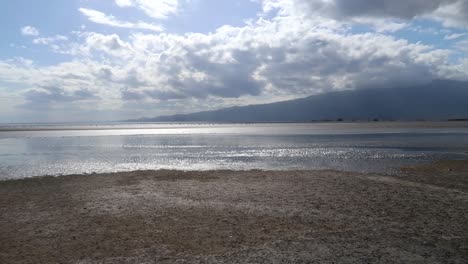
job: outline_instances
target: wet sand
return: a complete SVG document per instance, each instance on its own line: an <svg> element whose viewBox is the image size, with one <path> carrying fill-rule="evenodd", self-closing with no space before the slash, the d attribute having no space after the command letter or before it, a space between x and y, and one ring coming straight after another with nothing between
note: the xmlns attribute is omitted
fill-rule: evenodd
<svg viewBox="0 0 468 264"><path fill-rule="evenodd" d="M404 168L402 175L394 176L328 171L211 171L207 172L147 171L124 173L46 177L0 182L0 263L269 263L468 263L468 161L446 161L415 168Z"/></svg>

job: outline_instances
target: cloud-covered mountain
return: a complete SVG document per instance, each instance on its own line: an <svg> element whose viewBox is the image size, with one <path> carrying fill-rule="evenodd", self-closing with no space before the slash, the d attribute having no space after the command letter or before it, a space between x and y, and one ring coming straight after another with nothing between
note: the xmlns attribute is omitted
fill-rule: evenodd
<svg viewBox="0 0 468 264"><path fill-rule="evenodd" d="M367 89L327 93L300 99L269 104L227 108L221 110L169 116L163 116L155 118L145 118L132 121L157 122L203 121L208 122L304 122L324 120L371 120L375 119L384 120L439 120L468 118L468 82L438 80L425 85L380 89Z"/></svg>

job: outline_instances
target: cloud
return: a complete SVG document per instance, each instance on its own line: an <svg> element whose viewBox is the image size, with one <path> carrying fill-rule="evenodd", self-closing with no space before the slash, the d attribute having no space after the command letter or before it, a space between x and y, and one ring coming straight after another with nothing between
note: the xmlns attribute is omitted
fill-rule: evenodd
<svg viewBox="0 0 468 264"><path fill-rule="evenodd" d="M25 36L38 36L40 34L39 30L32 26L26 26L22 28L21 29L21 34Z"/></svg>
<svg viewBox="0 0 468 264"><path fill-rule="evenodd" d="M340 21L344 21L361 22L373 24L373 20L383 25L382 21L391 20L399 20L406 21L421 18L431 19L442 22L445 26L452 27L468 27L468 0L263 0L263 7L266 12L270 12L274 10L279 10L281 14L286 15L319 16L331 18Z"/></svg>
<svg viewBox="0 0 468 264"><path fill-rule="evenodd" d="M468 39L464 40L462 40L457 42L455 45L455 46L459 51L464 52L468 52Z"/></svg>
<svg viewBox="0 0 468 264"><path fill-rule="evenodd" d="M68 37L61 35L56 35L54 36L37 38L33 39L33 43L37 45L44 45L49 47L53 52L58 53L64 53L63 50L66 50L66 46L69 39Z"/></svg>
<svg viewBox="0 0 468 264"><path fill-rule="evenodd" d="M177 13L180 7L179 0L160 0L156 1L150 0L115 0L115 3L120 7L135 7L143 11L149 16L153 18L160 19L165 19L172 15Z"/></svg>
<svg viewBox="0 0 468 264"><path fill-rule="evenodd" d="M458 39L467 35L468 35L468 33L453 33L455 34L446 35L444 38L444 40L453 40Z"/></svg>
<svg viewBox="0 0 468 264"><path fill-rule="evenodd" d="M349 17L388 17L404 19L412 19L418 16L430 13L436 10L441 6L453 2L453 0L341 0L327 1L321 0L315 2L320 2L321 9L326 10L326 12L336 17L344 18ZM314 5L308 5L309 9ZM301 1L306 3L309 1Z"/></svg>
<svg viewBox="0 0 468 264"><path fill-rule="evenodd" d="M85 45L81 46L82 50L86 50L88 54L92 51L98 51L103 52L106 54L114 56L118 56L122 58L128 56L128 52L131 48L128 44L122 41L118 35L114 34L110 35L106 35L95 33L87 33L86 36Z"/></svg>
<svg viewBox="0 0 468 264"><path fill-rule="evenodd" d="M122 86L122 100L177 100L217 98L238 98L248 96L270 96L285 97L293 95L297 97L328 91L369 87L384 87L392 85L407 85L416 84L440 77L441 71L445 69L450 52L419 44L413 44L387 36L372 33L351 35L341 34L341 28L315 29L310 31L311 25L297 21L293 24L287 20L280 20L273 22L260 22L254 25L239 28L223 27L213 34L188 34L184 36L168 35L152 35L136 34L128 45L132 47L134 54L126 65L130 67L132 72L119 80L112 80Z"/></svg>
<svg viewBox="0 0 468 264"><path fill-rule="evenodd" d="M225 26L210 34L133 34L126 42L116 34L102 34L91 32L80 34L82 41L72 48L69 53L81 54L82 59L36 70L8 66L10 71L0 68L0 79L14 76L13 82L20 82L43 87L67 87L63 94L52 90L33 93L29 98L56 98L45 102L52 104L70 99L70 93L83 87L94 87L96 96L105 101L113 100L150 102L204 100L220 99L222 103L253 98L260 100L273 101L300 97L330 91L371 87L377 88L393 85L411 85L447 76L462 76L463 69L451 66L448 62L451 52L420 44L415 44L378 33L348 34L339 24L329 23L325 20L317 26L316 22L282 18L284 19L263 20L241 27Z"/></svg>
<svg viewBox="0 0 468 264"><path fill-rule="evenodd" d="M66 102L86 100L93 99L97 97L91 93L88 89L81 89L71 92L67 92L63 89L58 87L48 87L46 86L39 89L29 90L25 95L25 99L32 102L37 103L62 102Z"/></svg>
<svg viewBox="0 0 468 264"><path fill-rule="evenodd" d="M48 45L58 42L63 41L67 41L68 39L68 37L61 35L56 35L52 37L37 38L33 40L34 45L35 44Z"/></svg>
<svg viewBox="0 0 468 264"><path fill-rule="evenodd" d="M107 15L104 13L96 10L84 8L79 8L79 11L91 21L95 23L100 24L121 28L138 29L148 30L158 32L164 30L161 26L153 24L142 22L140 21L135 23L131 22L118 20L118 19L111 15Z"/></svg>
<svg viewBox="0 0 468 264"><path fill-rule="evenodd" d="M19 107L31 110L40 110L49 111L54 108L71 110L69 108L76 107L75 103L82 104L85 102L89 102L94 101L100 99L88 89L84 88L80 88L76 90L72 91L68 91L62 88L53 86L45 86L43 87L37 88L29 90L24 93L24 98L25 102Z"/></svg>
<svg viewBox="0 0 468 264"><path fill-rule="evenodd" d="M132 4L132 0L115 0L116 5L118 5L120 7L125 7L132 6L133 2Z"/></svg>
<svg viewBox="0 0 468 264"><path fill-rule="evenodd" d="M442 22L444 26L449 27L453 27L468 28L468 0L455 0L450 4L441 6L433 13L428 16L428 17L436 20Z"/></svg>

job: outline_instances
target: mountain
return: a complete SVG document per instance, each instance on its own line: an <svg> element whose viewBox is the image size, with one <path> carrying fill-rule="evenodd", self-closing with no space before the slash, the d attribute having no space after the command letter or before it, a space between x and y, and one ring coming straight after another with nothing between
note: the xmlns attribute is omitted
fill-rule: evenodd
<svg viewBox="0 0 468 264"><path fill-rule="evenodd" d="M234 107L211 111L152 118L145 118L129 121L148 122L272 122L305 122L325 120L371 120L375 119L384 120L437 120L460 119L468 118L468 82L441 80L435 80L428 84L411 87L405 87L381 89L367 89L327 93L294 100L268 104Z"/></svg>

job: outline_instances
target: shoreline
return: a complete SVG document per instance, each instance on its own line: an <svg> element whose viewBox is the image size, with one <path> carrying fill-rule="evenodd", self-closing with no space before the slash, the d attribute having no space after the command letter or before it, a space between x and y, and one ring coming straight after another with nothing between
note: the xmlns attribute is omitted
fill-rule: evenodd
<svg viewBox="0 0 468 264"><path fill-rule="evenodd" d="M390 263L420 263L435 262L466 263L468 259L468 230L466 226L468 207L468 161L440 161L433 164L401 169L404 173L398 176L324 170L320 171L180 171L168 170L61 176L48 176L0 181L0 263L172 263L178 261L191 263L326 262L353 263L371 262Z"/></svg>
<svg viewBox="0 0 468 264"><path fill-rule="evenodd" d="M42 175L12 178L0 178L0 184L16 181L23 181L38 180L50 178L57 179L79 177L97 177L95 176L104 177L102 176L110 177L118 175L123 175L130 174L134 175L143 174L152 174L157 175L163 173L197 173L195 174L204 173L263 173L267 172L278 173L292 173L290 172L299 173L346 173L366 175L375 175L377 174L383 176L397 176L396 174L386 173L380 173L364 172L344 170L324 169L270 169L272 170L264 169L241 169L237 170L233 169L217 169L195 170L190 169L186 170L172 169L149 169L147 170L144 169L140 170L121 171L103 172L79 173L51 175ZM459 160L464 162L466 160Z"/></svg>
<svg viewBox="0 0 468 264"><path fill-rule="evenodd" d="M458 174L468 173L468 160L464 159L454 159L450 160L437 160L422 162L413 166L404 166L397 169L396 167L393 171L383 172L369 172L340 169L254 169L208 169L204 170L180 169L155 169L129 170L105 172L77 173L68 174L46 175L26 176L24 177L0 178L0 185L3 183L13 181L18 181L39 180L43 178L81 177L106 176L112 177L114 175L131 174L133 175L142 173L143 174L151 173L156 175L160 173L172 172L175 173L209 173L213 172L226 173L249 173L262 172L285 173L295 172L306 173L346 173L358 175L377 175L385 177L394 177L398 178L415 176L430 177L430 171L439 173L437 177L443 176L447 172Z"/></svg>

